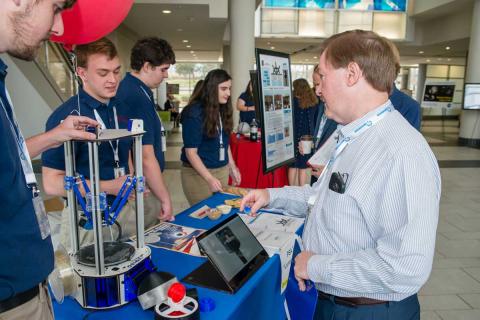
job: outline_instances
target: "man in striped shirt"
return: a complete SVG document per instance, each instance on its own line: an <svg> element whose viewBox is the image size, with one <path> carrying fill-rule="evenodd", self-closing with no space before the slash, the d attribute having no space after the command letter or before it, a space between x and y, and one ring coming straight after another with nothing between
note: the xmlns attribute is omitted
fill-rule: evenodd
<svg viewBox="0 0 480 320"><path fill-rule="evenodd" d="M305 290L305 281L313 281L319 293L315 319L335 319L340 314L349 319L419 319L420 313L417 292L428 279L432 266L441 190L441 180L437 162L425 139L393 107L388 97L396 75L395 66L398 61L396 49L390 41L372 32L356 30L338 34L326 40L320 59L321 91L326 104L327 116L339 123L339 139L330 160L318 182L311 186L251 191L242 201L241 210L248 204L254 213L263 206L284 209L288 214L307 217L303 237L304 249L295 259L294 270L300 289Z"/></svg>

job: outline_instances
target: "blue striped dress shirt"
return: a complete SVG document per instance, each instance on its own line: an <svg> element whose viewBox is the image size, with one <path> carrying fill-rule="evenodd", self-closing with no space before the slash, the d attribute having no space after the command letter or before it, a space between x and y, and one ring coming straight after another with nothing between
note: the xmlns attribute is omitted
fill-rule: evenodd
<svg viewBox="0 0 480 320"><path fill-rule="evenodd" d="M365 131L346 147L325 173L325 177L312 186L288 187L277 189L268 189L270 196L270 207L282 209L293 216L306 216L309 210L307 201L314 194L317 198L308 215L303 236L305 250L315 252L308 262L307 269L309 277L320 291L343 297L364 297L381 300L399 301L417 292L428 279L432 267L441 191L441 180L437 161L425 139L397 111L393 111L372 127ZM328 182L333 172L348 173L345 193L341 194L329 189ZM372 114L391 103L387 102L363 117L339 129L340 137L347 136Z"/></svg>

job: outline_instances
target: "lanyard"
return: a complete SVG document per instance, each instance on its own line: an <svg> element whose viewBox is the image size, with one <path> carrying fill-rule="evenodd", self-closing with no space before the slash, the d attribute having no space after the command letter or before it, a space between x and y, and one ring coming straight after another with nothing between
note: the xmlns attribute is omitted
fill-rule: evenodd
<svg viewBox="0 0 480 320"><path fill-rule="evenodd" d="M27 186L31 187L33 196L34 197L38 196L37 182L35 176L30 158L25 140L19 128L13 111L13 107L11 107L12 114L12 119L8 116L7 108L2 99L0 97L0 103L10 124L10 128L15 138L16 142L17 150L19 155ZM5 87L6 96L10 106L12 106L11 100L9 96L8 92Z"/></svg>
<svg viewBox="0 0 480 320"><path fill-rule="evenodd" d="M108 141L111 147L114 154L114 160L117 167L118 167L120 162L119 157L118 151L119 149L119 141L117 138L116 143L116 147L114 147L112 141ZM107 128L104 122L100 116L96 109L94 109L94 115L98 123L99 122L100 123L103 130ZM114 117L115 125L115 129L119 129L118 119L117 114L116 108L117 107L113 106Z"/></svg>
<svg viewBox="0 0 480 320"><path fill-rule="evenodd" d="M151 97L147 92L141 85L140 88L146 96L151 103L155 111L155 106L153 101ZM162 134L164 134L165 130L162 122L159 117L161 128Z"/></svg>
<svg viewBox="0 0 480 320"><path fill-rule="evenodd" d="M315 185L317 188L322 184L325 177L326 173L340 155L345 148L350 144L359 136L366 131L371 128L377 123L381 120L389 113L393 111L393 107L389 101L385 104L386 106L382 108L377 112L371 115L355 128L350 135L339 138L332 155L328 163L323 170ZM308 199L308 203L313 206L317 199L318 194L314 194ZM335 136L338 132L341 137L340 129L339 129L333 133Z"/></svg>
<svg viewBox="0 0 480 320"><path fill-rule="evenodd" d="M320 139L324 128L327 120L325 113L322 114L322 115L318 129L317 136L317 141L321 140Z"/></svg>
<svg viewBox="0 0 480 320"><path fill-rule="evenodd" d="M221 115L219 112L220 127L219 130L219 137L220 147L222 148L224 147L223 140L223 127Z"/></svg>

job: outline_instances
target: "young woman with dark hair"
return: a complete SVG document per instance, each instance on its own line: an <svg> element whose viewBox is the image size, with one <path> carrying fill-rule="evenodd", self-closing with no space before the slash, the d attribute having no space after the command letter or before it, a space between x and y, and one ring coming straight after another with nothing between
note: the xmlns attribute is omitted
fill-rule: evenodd
<svg viewBox="0 0 480 320"><path fill-rule="evenodd" d="M237 101L237 109L240 113L240 122L247 122L249 125L256 116L255 113L255 107L253 94L251 81L249 81L247 86L245 90L239 97Z"/></svg>
<svg viewBox="0 0 480 320"><path fill-rule="evenodd" d="M192 205L208 197L214 192L222 191L222 187L227 185L229 175L232 177L234 184L239 184L241 180L240 173L234 162L229 145L229 137L233 127L233 113L230 96L231 92L231 77L225 70L215 69L208 73L202 85L201 93L197 99L182 112L182 133L184 145L182 149L181 158L183 164L181 172L182 186L188 201Z"/></svg>

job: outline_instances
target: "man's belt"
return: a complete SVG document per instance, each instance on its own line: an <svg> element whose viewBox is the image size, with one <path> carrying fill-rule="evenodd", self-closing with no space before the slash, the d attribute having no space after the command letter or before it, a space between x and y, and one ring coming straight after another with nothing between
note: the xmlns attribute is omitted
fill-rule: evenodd
<svg viewBox="0 0 480 320"><path fill-rule="evenodd" d="M37 285L32 288L25 291L17 294L7 299L0 301L0 314L15 308L31 300L36 297L39 293L39 285Z"/></svg>
<svg viewBox="0 0 480 320"><path fill-rule="evenodd" d="M374 305L387 303L389 301L378 300L369 298L361 297L340 297L325 293L321 291L318 291L318 296L320 299L329 300L333 298L333 300L335 303L351 307L355 307L363 305Z"/></svg>

